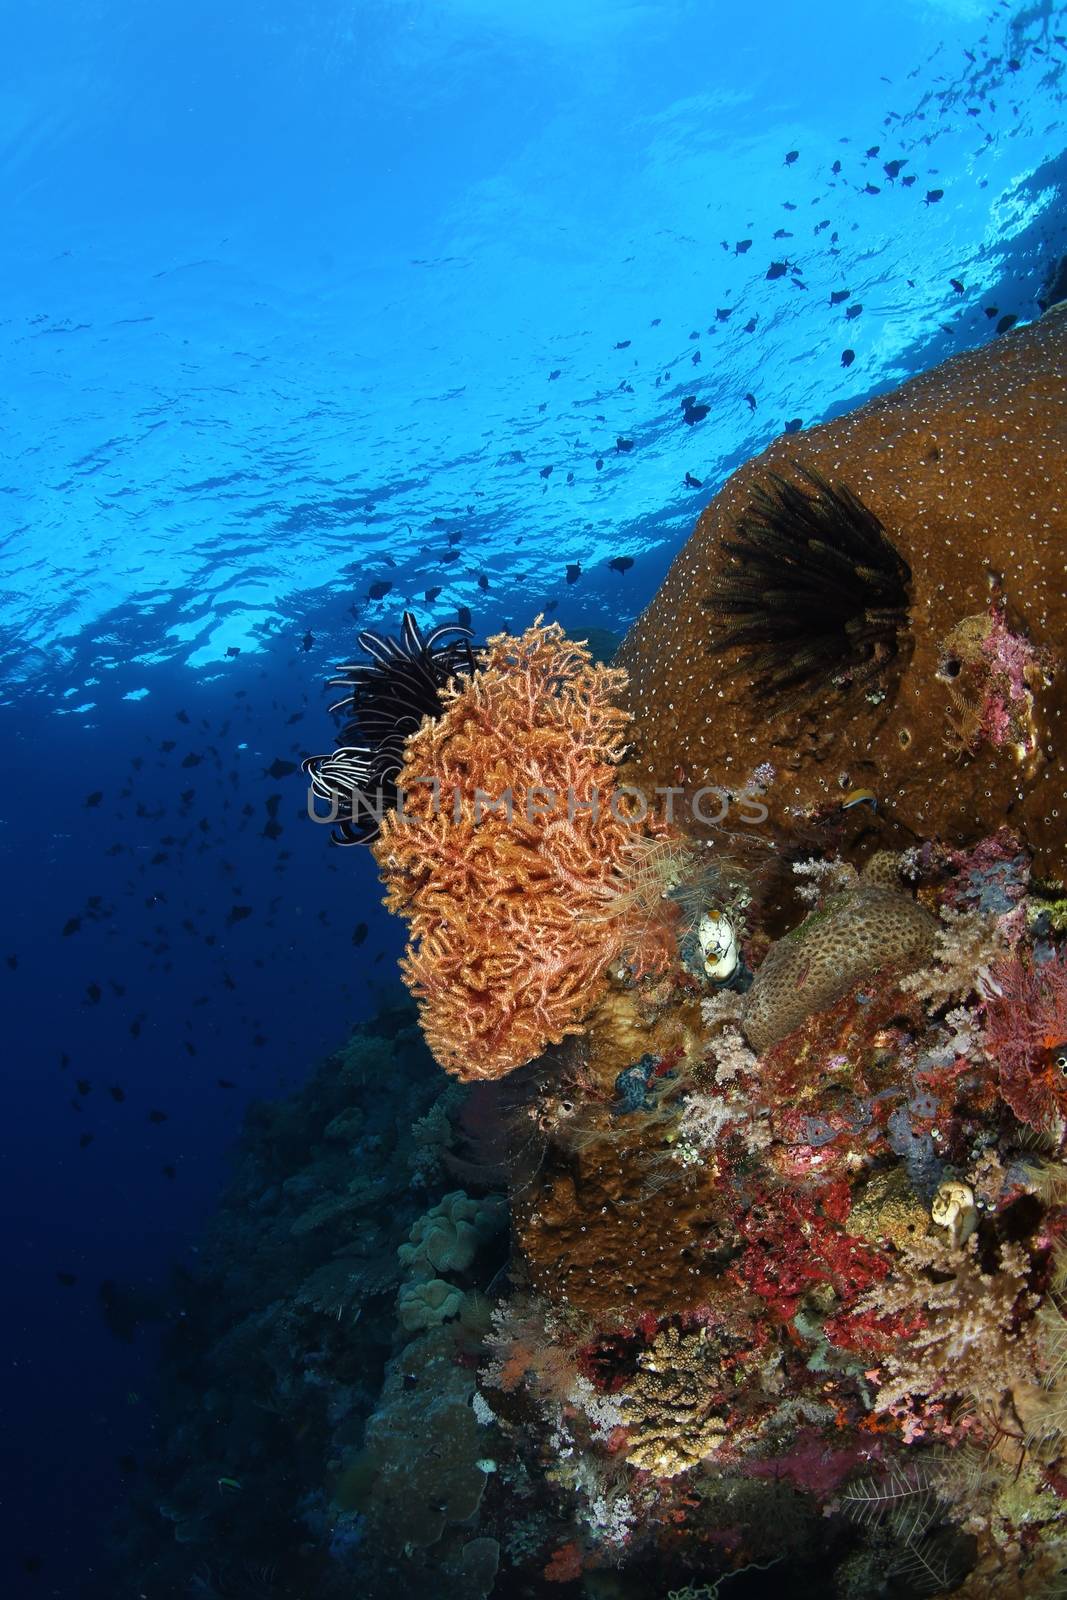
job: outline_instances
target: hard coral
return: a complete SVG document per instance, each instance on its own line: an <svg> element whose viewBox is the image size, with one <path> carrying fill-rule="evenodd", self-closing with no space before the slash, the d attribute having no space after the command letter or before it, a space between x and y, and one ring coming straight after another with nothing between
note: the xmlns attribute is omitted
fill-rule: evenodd
<svg viewBox="0 0 1067 1600"><path fill-rule="evenodd" d="M386 816L374 852L387 886L386 906L408 918L411 942L401 970L420 1007L426 1039L442 1066L464 1079L500 1077L581 1028L583 1019L605 991L605 969L624 958L636 975L665 966L674 946L668 906L659 896L652 905L634 904L633 887L641 878L649 839L663 834L665 823L633 816L634 798L615 794L616 767L622 755L628 719L613 703L626 681L622 673L593 664L587 647L567 640L559 626L535 624L518 638L500 634L489 641L476 674L444 691L445 710L436 721L426 720L408 742L400 780L405 814Z"/></svg>
<svg viewBox="0 0 1067 1600"><path fill-rule="evenodd" d="M629 674L637 750L633 770L642 783L675 784L680 766L689 784L743 789L757 766L774 775L762 792L772 824L789 828L796 818L837 802L855 785L870 788L918 835L967 840L998 826L1008 810L1045 873L1062 865L1067 760L1054 734L1067 711L1067 673L1054 670L1067 629L1062 553L1067 534L1067 414L1063 405L1063 373L1067 356L1067 306L982 348L961 354L841 418L779 440L732 475L705 510L659 592L623 642L616 660ZM788 640L795 661L824 675L800 705L791 694L796 670L778 673L781 693L760 693L756 685L776 678L764 657L736 625L728 643L722 640L723 598L744 599L742 557L731 554L777 475L800 493L813 471L876 521L911 574L907 624L899 621L899 596L891 596L896 632L907 630L912 652L902 673L874 677L882 599L831 546L820 553L816 539L806 551L806 575L822 561L827 613L839 614L843 590L857 594L854 614L839 629L840 649L827 648L822 611L803 596L809 634ZM946 652L961 621L978 615L991 618L978 644L985 670L978 708L983 738L970 749L945 736L956 657Z"/></svg>
<svg viewBox="0 0 1067 1600"><path fill-rule="evenodd" d="M784 1038L813 1014L827 1010L856 984L886 967L919 967L932 951L938 924L931 914L905 894L865 883L828 900L825 905L775 944L759 968L742 1010L742 1027L752 1047L760 1052Z"/></svg>

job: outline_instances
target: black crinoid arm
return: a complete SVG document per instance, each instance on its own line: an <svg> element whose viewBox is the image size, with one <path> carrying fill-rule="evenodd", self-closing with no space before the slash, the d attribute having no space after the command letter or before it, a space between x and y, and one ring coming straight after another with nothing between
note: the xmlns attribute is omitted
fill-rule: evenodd
<svg viewBox="0 0 1067 1600"><path fill-rule="evenodd" d="M727 560L714 579L706 604L712 618L710 646L714 653L736 647L750 665L756 684L783 710L830 691L844 692L863 684L885 692L909 650L908 621L910 570L877 517L846 485L831 485L815 471L792 462L802 484L771 474L768 487L758 486L734 533L722 546Z"/></svg>
<svg viewBox="0 0 1067 1600"><path fill-rule="evenodd" d="M309 776L313 795L331 805L334 842L341 844L369 844L378 835L381 816L397 805L397 781L404 763L404 744L426 716L437 717L442 709L442 692L452 679L472 675L478 663L471 630L458 625L441 626L424 637L413 614L405 610L398 638L363 630L356 640L366 659L340 665L328 684L348 691L329 710L347 717L332 753L305 758L301 766Z"/></svg>

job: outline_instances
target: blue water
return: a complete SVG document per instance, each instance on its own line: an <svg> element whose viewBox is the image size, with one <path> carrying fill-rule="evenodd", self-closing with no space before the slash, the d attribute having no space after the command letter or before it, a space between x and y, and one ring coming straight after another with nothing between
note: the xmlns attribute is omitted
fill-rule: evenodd
<svg viewBox="0 0 1067 1600"><path fill-rule="evenodd" d="M2 1592L13 1596L117 1593L101 1562L105 1534L122 1516L128 1464L153 1445L156 1335L150 1314L124 1339L102 1316L101 1283L134 1288L143 1309L194 1256L247 1103L295 1084L359 1020L396 994L400 930L385 918L367 855L334 851L306 820L299 773L274 780L264 770L331 744L322 682L361 626L394 627L406 605L431 624L469 607L480 636L551 606L569 631L626 630L723 476L784 429L818 422L1037 311L1042 279L1067 248L1064 7L775 0L760 7L702 0L334 0L159 4L40 0L6 12L1 63L0 733L7 756L0 838L5 878L3 1236L5 1243Z"/></svg>

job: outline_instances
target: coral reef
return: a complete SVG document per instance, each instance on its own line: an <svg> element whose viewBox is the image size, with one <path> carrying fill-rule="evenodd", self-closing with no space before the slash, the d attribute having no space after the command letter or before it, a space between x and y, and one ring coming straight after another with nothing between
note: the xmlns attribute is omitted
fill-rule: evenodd
<svg viewBox="0 0 1067 1600"><path fill-rule="evenodd" d="M753 989L725 987L682 955L694 921L679 919L674 956L654 981L611 975L584 1031L499 1081L443 1088L410 1012L385 1017L355 1035L294 1100L252 1114L234 1187L183 1297L168 1357L166 1443L143 1486L132 1561L161 1591L245 1595L265 1564L274 1569L268 1595L404 1600L416 1584L444 1600L496 1594L539 1600L561 1592L639 1600L745 1582L751 1592L858 1600L1031 1596L1052 1588L1067 1559L1062 1508L1067 1489L1067 1129L1054 1094L1067 964L1055 927L1062 890L1035 878L1019 839L1003 831L962 849L931 842L854 867L840 858L808 856L793 863L807 917L793 934L744 938ZM771 1043L740 1031L764 972L844 907L852 908L825 948L834 983ZM706 900L706 866L698 853L675 854L674 903ZM858 982L845 935L862 906L871 920ZM911 945L895 921L898 901L925 920Z"/></svg>
<svg viewBox="0 0 1067 1600"><path fill-rule="evenodd" d="M443 691L444 710L409 739L399 783L405 797L403 818L389 814L374 849L388 891L385 904L409 920L410 945L401 970L420 1007L426 1038L440 1063L461 1078L492 1078L513 1070L578 1028L605 990L608 965L624 959L636 974L662 967L673 944L669 903L644 897L649 844L666 826L651 815L642 824L631 797L618 804L615 771L624 746L627 718L612 702L624 683L619 672L593 665L586 647L567 641L558 625L534 625L520 639L501 634L490 640L470 681Z"/></svg>
<svg viewBox="0 0 1067 1600"><path fill-rule="evenodd" d="M1067 421L1062 402L1062 374L1067 361L1067 313L1062 306L988 346L960 355L832 422L778 440L732 475L707 507L655 598L621 645L615 663L627 671L637 750L629 775L647 784L721 785L737 794L751 782L756 765L774 770L762 787L772 822L789 830L798 819L830 812L858 785L870 790L915 836L965 842L992 832L1008 814L1044 872L1062 873L1067 767L1054 735L1067 709L1062 643L1067 627L1061 553L1067 538ZM886 596L866 589L865 562L845 536L828 542L817 515L826 492L811 493L812 472L852 508L851 523L840 507L830 524L850 529L867 517L884 531L901 569L908 568L906 623L899 623L900 586L891 594L893 655L886 647ZM748 559L773 495L771 511L781 524L782 495L794 502L789 535L803 554L806 577L825 597L792 607L795 575L769 579L770 600L748 594ZM765 653L773 645L807 666L809 694L798 704L792 667L776 674ZM837 617L837 634L825 633L828 617ZM771 603L784 590L790 604Z"/></svg>

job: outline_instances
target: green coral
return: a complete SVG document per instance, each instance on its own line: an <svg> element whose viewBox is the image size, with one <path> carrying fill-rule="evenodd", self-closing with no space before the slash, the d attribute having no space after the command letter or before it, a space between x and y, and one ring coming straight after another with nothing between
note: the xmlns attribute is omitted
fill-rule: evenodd
<svg viewBox="0 0 1067 1600"><path fill-rule="evenodd" d="M472 1199L464 1191L453 1191L412 1225L408 1243L399 1246L398 1259L414 1276L435 1277L445 1273L460 1273L469 1269L479 1251L503 1227L507 1214L506 1203L499 1195Z"/></svg>
<svg viewBox="0 0 1067 1600"><path fill-rule="evenodd" d="M397 1314L402 1327L410 1334L435 1326L459 1316L465 1297L460 1288L439 1278L415 1280L402 1286L397 1297Z"/></svg>

